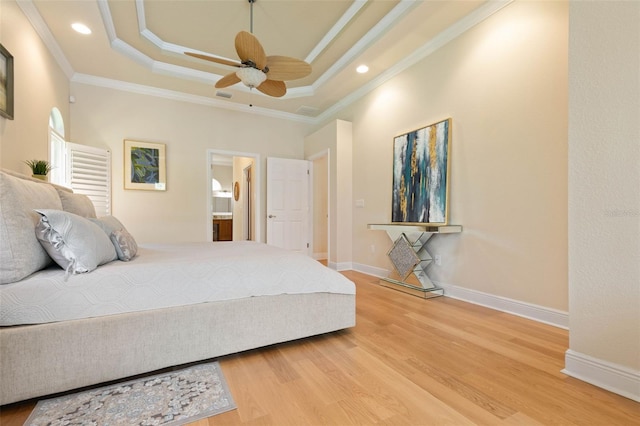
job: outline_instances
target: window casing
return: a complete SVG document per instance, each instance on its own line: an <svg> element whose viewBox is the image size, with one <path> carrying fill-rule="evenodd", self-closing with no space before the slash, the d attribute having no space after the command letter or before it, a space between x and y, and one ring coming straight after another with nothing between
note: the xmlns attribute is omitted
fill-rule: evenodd
<svg viewBox="0 0 640 426"><path fill-rule="evenodd" d="M111 160L110 151L90 146L66 142L64 136L64 125L61 113L57 108L52 108L49 120L49 161L52 167L49 177L49 182L70 188L76 193L88 196L94 205L98 217L111 215Z"/></svg>

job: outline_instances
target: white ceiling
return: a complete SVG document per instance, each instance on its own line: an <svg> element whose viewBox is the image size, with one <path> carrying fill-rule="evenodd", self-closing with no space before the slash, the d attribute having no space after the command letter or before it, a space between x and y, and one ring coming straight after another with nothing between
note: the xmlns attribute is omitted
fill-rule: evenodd
<svg viewBox="0 0 640 426"><path fill-rule="evenodd" d="M19 4L72 81L147 93L235 109L243 109L265 114L311 122L338 110L430 53L507 4L512 0L451 0L447 1L381 0L256 0L253 7L253 33L260 41L268 55L285 55L305 60L313 66L312 74L304 79L287 82L288 93L282 98L272 98L238 84L221 90L213 88L216 81L234 68L189 57L182 53L188 51L237 60L234 44L235 35L241 30L250 31L250 3L246 0L20 0ZM73 22L82 22L92 29L92 35L81 35L70 29ZM369 66L369 73L359 75L355 70L361 63ZM231 98L216 96L222 92Z"/></svg>

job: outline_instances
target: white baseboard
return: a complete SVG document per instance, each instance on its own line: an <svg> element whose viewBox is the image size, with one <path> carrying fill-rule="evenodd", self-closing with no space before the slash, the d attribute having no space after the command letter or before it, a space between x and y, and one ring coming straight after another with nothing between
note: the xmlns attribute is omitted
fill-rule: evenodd
<svg viewBox="0 0 640 426"><path fill-rule="evenodd" d="M389 271L385 269L357 263L353 263L353 270L373 276L381 278L385 278L389 276Z"/></svg>
<svg viewBox="0 0 640 426"><path fill-rule="evenodd" d="M352 262L337 262L339 263L333 262L328 262L327 266L331 269L333 269L337 271L343 271L354 270L352 264Z"/></svg>
<svg viewBox="0 0 640 426"><path fill-rule="evenodd" d="M554 309L516 300L481 292L476 290L469 289L439 282L433 282L438 286L444 289L445 296L488 307L499 311L508 313L540 322L564 329L569 329L569 316L568 312Z"/></svg>
<svg viewBox="0 0 640 426"><path fill-rule="evenodd" d="M635 371L625 367L607 362L569 349L565 354L565 368L561 371L570 376L623 396L638 402L640 402L640 371Z"/></svg>
<svg viewBox="0 0 640 426"><path fill-rule="evenodd" d="M567 312L515 300L478 291L434 281L434 284L444 289L444 295L448 297L454 298L500 311L523 317L554 326L565 329L569 329L569 316ZM389 271L384 269L357 263L353 263L354 270L371 275L379 277L388 277Z"/></svg>

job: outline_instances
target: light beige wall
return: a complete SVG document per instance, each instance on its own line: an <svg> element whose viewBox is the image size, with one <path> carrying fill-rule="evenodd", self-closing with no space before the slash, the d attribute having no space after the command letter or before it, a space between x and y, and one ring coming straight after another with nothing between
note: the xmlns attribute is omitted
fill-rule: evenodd
<svg viewBox="0 0 640 426"><path fill-rule="evenodd" d="M339 270L352 268L352 201L353 196L352 187L352 146L353 142L352 135L352 123L341 120L335 120L305 137L304 150L304 157L309 158L328 150L329 170L329 240L328 244L329 252L329 265Z"/></svg>
<svg viewBox="0 0 640 426"><path fill-rule="evenodd" d="M604 361L628 367L636 371L635 397L640 398L640 315L640 29L640 2L573 2L571 6L569 64L569 291L571 317L570 346L571 351Z"/></svg>
<svg viewBox="0 0 640 426"><path fill-rule="evenodd" d="M328 162L328 154L313 160L313 254L318 259L326 257L328 251Z"/></svg>
<svg viewBox="0 0 640 426"><path fill-rule="evenodd" d="M353 261L360 266L392 270L386 255L391 243L383 231L367 231L367 224L391 222L392 149L393 137L449 117L453 121L450 223L464 225L463 234L438 237L431 244L432 253L442 255L442 266L432 265L431 272L435 280L455 286L564 311L568 310L567 293L567 91L568 4L564 2L538 2L516 1L372 92L339 116L353 121L353 199L363 199L366 207L354 209L353 234Z"/></svg>
<svg viewBox="0 0 640 426"><path fill-rule="evenodd" d="M0 116L0 167L27 174L32 172L22 161L32 159L49 160L48 137L49 133L48 126L50 113L54 106L60 110L65 123L65 133L69 132L69 81L23 13L13 0L0 0L0 42L14 57L14 121Z"/></svg>
<svg viewBox="0 0 640 426"><path fill-rule="evenodd" d="M75 142L109 148L112 153L113 199L113 212L140 242L208 241L207 224L210 220L210 213L207 209L207 200L210 196L207 190L207 150L211 149L261 154L263 163L268 156L287 158L303 158L303 137L307 131L306 125L288 121L132 93L75 83L71 90L77 101L72 105L71 139ZM166 143L167 165L167 192L123 190L123 139ZM264 204L260 214L262 238L264 242ZM261 191L265 200L266 178L263 174ZM263 164L261 170L264 175L266 168Z"/></svg>
<svg viewBox="0 0 640 426"><path fill-rule="evenodd" d="M328 150L329 172L329 265L339 270L351 269L353 245L351 237L352 223L352 204L353 192L352 188L353 148L353 132L351 123L343 120L335 120L304 138L304 157L309 158Z"/></svg>

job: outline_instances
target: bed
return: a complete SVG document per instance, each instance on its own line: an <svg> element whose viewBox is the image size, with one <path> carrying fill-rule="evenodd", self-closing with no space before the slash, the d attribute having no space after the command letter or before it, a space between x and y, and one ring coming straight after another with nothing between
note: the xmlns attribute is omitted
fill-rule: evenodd
<svg viewBox="0 0 640 426"><path fill-rule="evenodd" d="M71 210L89 217L92 213L85 200L63 189L0 170L0 271L3 281L0 289L0 405L119 379L160 369L347 328L355 326L355 285L342 275L323 266L309 257L254 242L232 242L144 245L137 248L137 254L128 261L111 260L86 273L69 273L52 261L47 251L26 257L20 251L23 245L33 244L40 215L33 211L45 208L47 212ZM21 278L7 267L11 255L18 260L41 257L36 270Z"/></svg>

